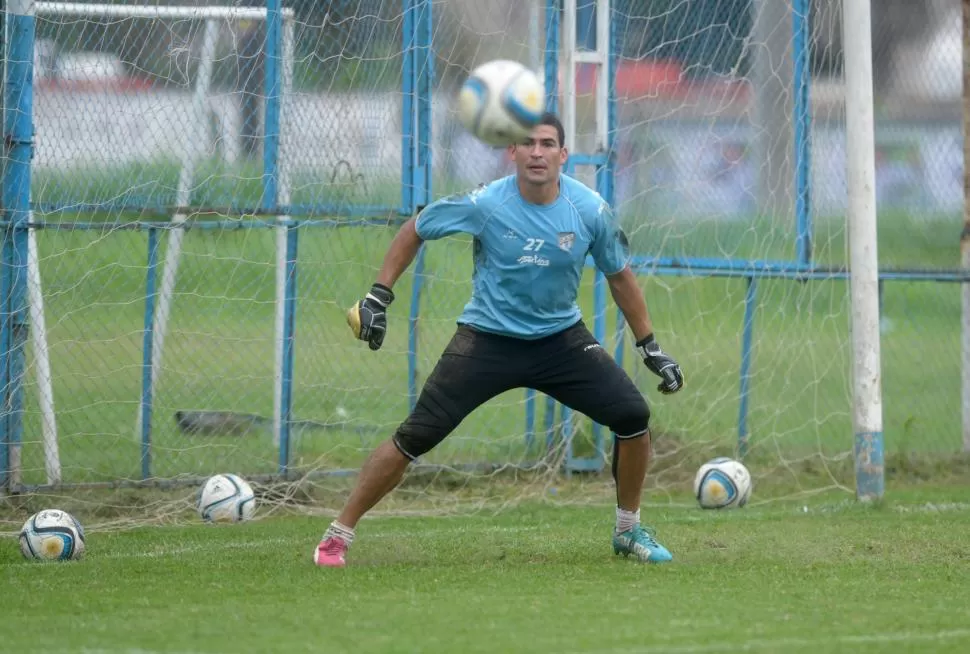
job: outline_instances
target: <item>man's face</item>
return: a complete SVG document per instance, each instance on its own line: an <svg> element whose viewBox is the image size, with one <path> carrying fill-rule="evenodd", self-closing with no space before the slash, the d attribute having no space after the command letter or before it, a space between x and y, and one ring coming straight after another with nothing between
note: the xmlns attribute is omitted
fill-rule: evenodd
<svg viewBox="0 0 970 654"><path fill-rule="evenodd" d="M567 158L567 150L560 145L556 127L549 125L537 125L522 143L511 146L511 153L515 161L519 178L531 184L541 185L556 181L559 176L561 168Z"/></svg>

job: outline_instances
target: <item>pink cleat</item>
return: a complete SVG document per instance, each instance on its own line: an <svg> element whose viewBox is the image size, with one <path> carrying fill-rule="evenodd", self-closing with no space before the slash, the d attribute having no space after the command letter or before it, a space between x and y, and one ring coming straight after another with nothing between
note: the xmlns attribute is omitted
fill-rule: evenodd
<svg viewBox="0 0 970 654"><path fill-rule="evenodd" d="M342 567L346 565L345 557L348 547L347 542L338 537L330 536L321 541L314 552L314 563L319 566L330 567Z"/></svg>

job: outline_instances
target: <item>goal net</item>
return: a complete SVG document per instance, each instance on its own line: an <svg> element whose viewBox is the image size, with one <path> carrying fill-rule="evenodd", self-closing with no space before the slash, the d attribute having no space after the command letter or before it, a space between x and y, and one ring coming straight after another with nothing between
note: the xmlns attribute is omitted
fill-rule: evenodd
<svg viewBox="0 0 970 654"><path fill-rule="evenodd" d="M654 453L647 502L687 502L696 465L715 455L745 456L755 480L754 502L830 488L852 491L852 434L841 27L831 3L754 0L655 1L611 0L608 27L596 29L597 2L567 2L577 31L574 43L545 1L346 0L267 7L37 3L34 51L30 341L22 434L6 445L7 485L29 498L56 495L110 521L115 513L126 519L185 516L200 478L231 471L254 481L266 505L332 512L367 454L403 421L469 297L472 243L461 237L430 244L397 287L384 348L376 354L351 338L343 313L370 285L397 227L425 201L513 172L506 154L476 142L458 123L453 99L467 71L491 58L514 58L543 73L558 110L572 112L572 173L612 198L629 239L659 339L686 371L685 391L665 398L655 391L657 381L636 358L628 331L589 269L579 301L587 318L651 403ZM887 270L882 310L887 455L900 462L953 462L960 454L959 285L941 269L954 266L962 203L959 102L937 79L958 52L940 50L922 69L876 69L880 262ZM381 511L466 511L530 498L610 503L610 434L543 397L520 389L489 401L421 462ZM596 40L608 37L612 83L595 66ZM582 161L597 161L606 131L610 166L600 175ZM876 20L876 47L895 27ZM909 61L886 44L886 60ZM949 23L931 15L927 31Z"/></svg>
<svg viewBox="0 0 970 654"><path fill-rule="evenodd" d="M281 312L277 278L286 273L277 254L284 242L280 230L271 228L279 207L290 204L291 182L283 155L287 142L279 127L292 84L294 29L293 10L283 9L272 27L273 14L262 7L135 5L36 2L33 89L34 150L31 195L32 218L31 301L34 339L26 377L27 397L22 442L10 444L10 485L71 487L201 476L222 462L232 468L272 471L271 458L256 441L223 434L206 442L181 416L197 408L227 408L253 415L250 428L271 431L280 404ZM267 37L275 28L277 48L267 51ZM43 433L44 448L34 447Z"/></svg>

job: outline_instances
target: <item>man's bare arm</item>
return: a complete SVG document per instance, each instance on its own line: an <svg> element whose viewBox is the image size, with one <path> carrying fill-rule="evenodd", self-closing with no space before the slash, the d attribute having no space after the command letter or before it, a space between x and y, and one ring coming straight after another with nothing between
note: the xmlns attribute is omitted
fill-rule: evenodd
<svg viewBox="0 0 970 654"><path fill-rule="evenodd" d="M653 328L646 302L643 294L637 283L636 276L628 266L618 273L607 277L612 297L622 312L634 335L637 343L653 333Z"/></svg>
<svg viewBox="0 0 970 654"><path fill-rule="evenodd" d="M668 394L676 392L684 386L684 378L680 367L674 359L662 351L654 336L652 323L644 296L631 269L627 266L618 273L607 277L612 296L622 312L636 339L636 347L648 368L663 380L657 388L661 393Z"/></svg>
<svg viewBox="0 0 970 654"><path fill-rule="evenodd" d="M415 225L416 219L411 217L401 228L395 236L385 255L381 268L376 279L377 283L391 289L400 277L412 263L417 254L422 242L416 231Z"/></svg>
<svg viewBox="0 0 970 654"><path fill-rule="evenodd" d="M415 258L422 242L415 229L415 219L411 218L400 229L393 240L386 253L376 280L365 297L348 309L347 320L356 338L368 342L371 350L378 350L382 346L387 328L386 310L394 300L393 286Z"/></svg>

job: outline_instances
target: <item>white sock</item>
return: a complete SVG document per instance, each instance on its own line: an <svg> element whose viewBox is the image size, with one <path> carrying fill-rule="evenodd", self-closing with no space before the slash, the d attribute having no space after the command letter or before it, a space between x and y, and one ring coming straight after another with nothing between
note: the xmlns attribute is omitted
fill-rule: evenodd
<svg viewBox="0 0 970 654"><path fill-rule="evenodd" d="M616 507L616 520L615 533L621 533L630 529L638 524L640 519L640 512L638 508L635 512Z"/></svg>
<svg viewBox="0 0 970 654"><path fill-rule="evenodd" d="M323 537L325 539L329 537L337 537L345 541L348 546L352 544L355 534L355 530L344 525L334 520L329 526Z"/></svg>

